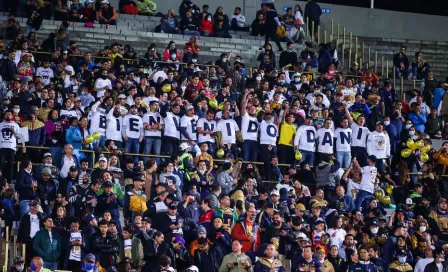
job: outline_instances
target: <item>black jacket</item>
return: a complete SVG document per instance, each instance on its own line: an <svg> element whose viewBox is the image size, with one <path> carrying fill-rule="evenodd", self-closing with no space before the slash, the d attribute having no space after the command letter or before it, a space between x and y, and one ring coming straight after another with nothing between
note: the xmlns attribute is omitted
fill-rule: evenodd
<svg viewBox="0 0 448 272"><path fill-rule="evenodd" d="M15 188L18 193L20 196L20 200L31 200L35 199L37 195L36 190L32 190L32 189L31 185L33 181L38 182L31 176L33 175L29 174L22 169L18 172L16 180Z"/></svg>
<svg viewBox="0 0 448 272"><path fill-rule="evenodd" d="M270 243L271 239L274 238L278 238L279 240L279 245L278 250L279 254L286 255L288 254L292 247L292 243L296 241L293 233L288 225L284 223L283 222L281 228L277 229L273 224L266 230L262 236L262 243ZM286 233L285 237L280 235L281 230L284 230Z"/></svg>
<svg viewBox="0 0 448 272"><path fill-rule="evenodd" d="M322 15L322 11L320 6L314 1L310 1L305 5L305 20L307 20L306 18L308 18L310 25L312 21L314 21L318 23L320 22L320 16Z"/></svg>
<svg viewBox="0 0 448 272"><path fill-rule="evenodd" d="M167 255L171 260L171 266L179 271L183 271L185 269L190 266L190 254L189 254L187 249L186 248L182 248L178 250L173 249L175 248L169 247L167 250L165 255Z"/></svg>
<svg viewBox="0 0 448 272"><path fill-rule="evenodd" d="M113 235L109 233L104 237L98 233L93 236L91 240L91 251L96 255L99 260L102 267L106 269L111 266L115 266L115 261L118 250L118 243L116 235Z"/></svg>
<svg viewBox="0 0 448 272"><path fill-rule="evenodd" d="M425 270L424 268L424 272L439 272L439 270L435 262L435 261L432 262L426 265ZM445 268L446 270L448 266L448 262L446 260L443 264L442 262L443 268L442 270L445 271Z"/></svg>
<svg viewBox="0 0 448 272"><path fill-rule="evenodd" d="M17 242L22 243L27 243L32 241L32 238L30 237L31 225L30 214L28 213L24 215L23 215L22 219L21 219L18 231L17 238ZM39 222L43 219L43 215L40 213L37 214L39 221Z"/></svg>
<svg viewBox="0 0 448 272"><path fill-rule="evenodd" d="M201 251L197 249L195 252L194 260L194 264L199 268L199 271L203 271L218 272L221 264L224 257L223 253L219 247L215 245L211 245L207 253ZM213 265L212 267L208 267L209 263L204 263L204 258L207 258L207 254L209 258L210 256L211 264Z"/></svg>
<svg viewBox="0 0 448 272"><path fill-rule="evenodd" d="M180 25L179 29L183 31L185 30L198 31L198 24L196 20L192 17L188 18L190 19L185 18L180 21Z"/></svg>
<svg viewBox="0 0 448 272"><path fill-rule="evenodd" d="M181 18L185 18L187 10L188 10L191 8L194 12L196 14L201 13L199 7L192 3L191 0L184 0L179 7L179 15Z"/></svg>
<svg viewBox="0 0 448 272"><path fill-rule="evenodd" d="M280 54L279 63L279 67L282 68L289 64L293 65L292 66L291 68L293 68L298 65L298 58L297 53L293 51L293 52L284 51ZM286 70L290 70L289 68Z"/></svg>
<svg viewBox="0 0 448 272"><path fill-rule="evenodd" d="M15 74L17 74L17 68L15 62L8 59L4 59L2 62L1 68L0 69L0 73L4 81L8 81L8 82L12 80L12 76Z"/></svg>

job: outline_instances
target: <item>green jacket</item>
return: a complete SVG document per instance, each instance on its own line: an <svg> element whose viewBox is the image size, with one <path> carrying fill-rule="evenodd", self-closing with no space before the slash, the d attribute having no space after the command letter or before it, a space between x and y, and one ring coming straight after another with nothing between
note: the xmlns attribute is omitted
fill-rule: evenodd
<svg viewBox="0 0 448 272"><path fill-rule="evenodd" d="M52 233L52 241L50 238L48 230L44 229L38 231L34 237L33 242L33 247L34 253L38 256L42 257L42 260L51 262L59 260L61 253L61 238L57 232L53 230Z"/></svg>
<svg viewBox="0 0 448 272"><path fill-rule="evenodd" d="M143 247L140 239L139 239L134 236L131 240L131 244L132 246L131 250L132 260L132 266L134 269L143 268L145 264L144 257ZM122 262L125 258L124 247L124 241L120 236L118 239L118 250L117 263L118 263Z"/></svg>
<svg viewBox="0 0 448 272"><path fill-rule="evenodd" d="M225 255L220 267L219 272L253 272L253 269L250 258L244 253L242 253L239 255L233 254L235 253L231 253L227 255ZM241 263L242 263L243 260L247 260L249 264L248 268L243 267ZM230 263L234 264L238 262L238 266L234 266L230 268L226 265Z"/></svg>
<svg viewBox="0 0 448 272"><path fill-rule="evenodd" d="M121 191L121 186L115 183L113 183L112 192L117 195L120 200L124 200L124 196L122 190ZM102 187L98 190L97 195L98 196L100 196L104 191L103 187Z"/></svg>
<svg viewBox="0 0 448 272"><path fill-rule="evenodd" d="M155 12L157 7L155 3L149 0L144 0L142 1L135 1L136 6L139 12L145 13L149 11L150 12Z"/></svg>

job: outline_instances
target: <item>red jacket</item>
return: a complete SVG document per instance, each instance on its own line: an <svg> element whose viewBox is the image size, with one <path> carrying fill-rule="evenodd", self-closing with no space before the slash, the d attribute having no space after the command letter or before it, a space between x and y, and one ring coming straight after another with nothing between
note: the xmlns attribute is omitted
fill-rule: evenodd
<svg viewBox="0 0 448 272"><path fill-rule="evenodd" d="M198 44L196 42L195 45L191 45L193 44L189 42L184 45L184 54L185 54L189 53L194 54L194 53L199 54L200 48Z"/></svg>
<svg viewBox="0 0 448 272"><path fill-rule="evenodd" d="M164 54L164 61L168 61L171 58L169 49L167 49L169 48L165 49ZM181 61L181 56L179 50L176 50L176 56L178 61Z"/></svg>
<svg viewBox="0 0 448 272"><path fill-rule="evenodd" d="M246 253L250 251L252 251L257 252L260 244L261 239L260 235L261 231L261 229L255 221L253 223L252 234L257 234L253 236L257 237L256 238L255 244L250 242L249 237L246 232L247 228L246 222L247 223L246 219L243 219L236 223L231 233L232 239L242 241L242 252Z"/></svg>
<svg viewBox="0 0 448 272"><path fill-rule="evenodd" d="M213 31L213 22L211 21L206 20L202 19L201 21L200 28L199 26L200 33L204 33L202 32L207 31L211 34L215 33Z"/></svg>

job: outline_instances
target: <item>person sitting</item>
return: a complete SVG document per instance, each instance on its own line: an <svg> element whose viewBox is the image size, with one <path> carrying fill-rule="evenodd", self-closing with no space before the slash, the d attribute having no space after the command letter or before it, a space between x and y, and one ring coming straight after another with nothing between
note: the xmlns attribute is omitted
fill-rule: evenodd
<svg viewBox="0 0 448 272"><path fill-rule="evenodd" d="M431 69L430 64L423 59L423 53L418 51L415 55L415 59L412 63L412 73L413 79L416 79L421 80L426 78L428 73Z"/></svg>
<svg viewBox="0 0 448 272"><path fill-rule="evenodd" d="M183 50L184 51L184 55L182 59L182 61L186 63L190 62L194 55L195 57L196 55L196 59L199 54L200 48L198 44L197 43L196 38L195 36L191 36L189 42L186 43Z"/></svg>
<svg viewBox="0 0 448 272"><path fill-rule="evenodd" d="M175 13L174 9L169 9L167 14L162 17L160 21L161 22L159 26L160 28L160 32L172 34L180 34L181 32L179 29L179 21Z"/></svg>
<svg viewBox="0 0 448 272"><path fill-rule="evenodd" d="M264 27L266 22L265 15L260 13L254 20L252 23L251 28L251 35L254 36L264 36L265 34L265 29Z"/></svg>
<svg viewBox="0 0 448 272"><path fill-rule="evenodd" d="M245 26L245 20L246 22L245 16L241 14L241 9L240 7L236 7L234 11L234 15L231 16L231 30L238 31L248 31L249 29L249 28Z"/></svg>
<svg viewBox="0 0 448 272"><path fill-rule="evenodd" d="M214 21L213 19L214 24L214 28L215 36L217 37L228 38L232 38L229 32L230 27L229 20L228 16L224 13L223 7L219 6L216 11L214 15Z"/></svg>
<svg viewBox="0 0 448 272"><path fill-rule="evenodd" d="M213 23L212 16L213 15L209 14L205 16L204 17L201 21L200 27L200 31L201 35L206 36L213 36L214 32L213 29Z"/></svg>
<svg viewBox="0 0 448 272"><path fill-rule="evenodd" d="M191 35L200 36L198 25L197 21L193 18L191 10L186 12L186 17L181 20L180 23L180 27L179 27L182 31L184 35Z"/></svg>
<svg viewBox="0 0 448 272"><path fill-rule="evenodd" d="M101 2L101 7L99 11L98 10L98 15L99 23L102 24L116 25L116 21L117 15L115 8L113 8L110 4L108 0L104 0L102 1Z"/></svg>
<svg viewBox="0 0 448 272"><path fill-rule="evenodd" d="M145 15L152 16L156 11L156 5L153 1L149 0L139 0L135 1L139 16L140 15Z"/></svg>

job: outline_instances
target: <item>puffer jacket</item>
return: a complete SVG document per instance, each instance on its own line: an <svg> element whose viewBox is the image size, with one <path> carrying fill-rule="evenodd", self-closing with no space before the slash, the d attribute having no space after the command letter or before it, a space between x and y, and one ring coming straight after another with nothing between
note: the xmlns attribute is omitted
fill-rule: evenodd
<svg viewBox="0 0 448 272"><path fill-rule="evenodd" d="M49 233L47 229L43 229L38 231L34 237L33 242L33 248L35 255L42 257L43 261L52 262L59 260L60 255L61 251L61 239L59 235L56 231L52 231L52 236L51 240Z"/></svg>
<svg viewBox="0 0 448 272"><path fill-rule="evenodd" d="M104 237L100 234L96 234L92 236L91 243L91 252L95 254L100 263L101 266L106 269L111 266L115 265L116 254L118 251L118 247L117 236L109 233Z"/></svg>
<svg viewBox="0 0 448 272"><path fill-rule="evenodd" d="M73 148L78 150L81 149L82 145L82 139L81 132L79 128L80 127L70 127L66 132L66 140L67 144L72 144Z"/></svg>

